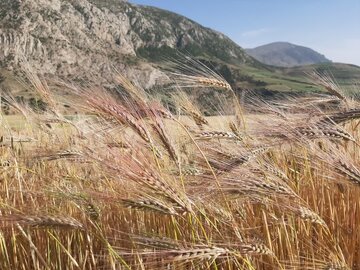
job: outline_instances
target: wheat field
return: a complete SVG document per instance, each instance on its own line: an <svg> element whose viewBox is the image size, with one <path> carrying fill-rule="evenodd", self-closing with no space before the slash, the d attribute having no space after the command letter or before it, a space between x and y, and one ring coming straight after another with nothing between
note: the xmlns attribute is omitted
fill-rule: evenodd
<svg viewBox="0 0 360 270"><path fill-rule="evenodd" d="M70 119L59 112L61 102L43 80L34 75L29 75L29 87L37 92L48 105L46 112L36 111L8 95L2 97L18 114L16 124L13 117L1 116L0 171L0 269L248 269L321 270L360 269L360 203L359 132L360 104L357 99L344 94L329 76L314 73L311 78L328 92L304 97L285 97L281 100L269 101L259 99L253 92L245 103L224 79L212 71L193 61L197 65L168 75L176 82L176 90L171 92L173 107L169 108L142 89L118 74L116 79L122 91L116 92L62 84L78 98L68 102L82 109L82 114ZM214 100L218 107L218 117L204 117L202 110L188 94L190 88L202 92L205 88L225 94L227 98L221 102Z"/></svg>

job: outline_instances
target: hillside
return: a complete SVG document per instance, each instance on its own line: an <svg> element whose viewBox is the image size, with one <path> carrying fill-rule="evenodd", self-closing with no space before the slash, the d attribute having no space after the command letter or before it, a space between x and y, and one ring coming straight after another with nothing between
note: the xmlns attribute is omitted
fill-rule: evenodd
<svg viewBox="0 0 360 270"><path fill-rule="evenodd" d="M136 78L146 87L150 87L163 78L161 72L149 65L147 59L155 60L165 55L170 55L177 49L182 49L193 55L207 57L213 60L226 61L235 64L250 63L255 61L242 49L228 38L222 34L202 26L186 18L170 12L154 8L133 5L124 1L72 0L53 0L49 1L35 0L3 0L0 4L0 57L1 67L11 70L17 69L25 58L35 71L44 74L56 75L68 79L86 80L92 82L104 82L111 80L110 71L113 67L132 78Z"/></svg>
<svg viewBox="0 0 360 270"><path fill-rule="evenodd" d="M259 61L265 64L274 66L285 67L308 65L322 63L327 62L331 62L325 56L309 48L293 44L286 42L275 42L268 44L264 45L251 49L246 49L247 53Z"/></svg>
<svg viewBox="0 0 360 270"><path fill-rule="evenodd" d="M310 73L311 71L316 70L322 73L327 73L334 78L339 85L345 90L351 92L358 91L355 86L360 82L360 67L355 65L339 63L323 63L319 64L303 66L288 68L284 68L282 71L283 74L293 77L304 77L304 74Z"/></svg>

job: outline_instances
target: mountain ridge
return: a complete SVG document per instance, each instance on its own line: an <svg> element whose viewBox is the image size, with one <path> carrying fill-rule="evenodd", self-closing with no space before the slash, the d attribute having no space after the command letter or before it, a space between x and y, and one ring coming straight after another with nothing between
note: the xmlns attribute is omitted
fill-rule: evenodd
<svg viewBox="0 0 360 270"><path fill-rule="evenodd" d="M113 68L123 73L131 79L137 79L143 87L148 88L166 79L165 75L151 64L155 59L164 54L178 50L184 50L193 55L220 61L224 61L238 65L243 64L257 64L255 60L246 54L243 49L223 34L201 25L180 15L156 8L131 4L126 1L72 0L3 0L0 4L0 66L7 69L18 69L24 60L33 68L36 73L55 75L66 79L105 83L112 80L111 74Z"/></svg>
<svg viewBox="0 0 360 270"><path fill-rule="evenodd" d="M273 42L268 44L263 45L250 49L244 49L247 53L259 61L265 64L274 66L285 67L291 67L331 62L331 61L321 54L310 48L303 46L294 44L287 42Z"/></svg>

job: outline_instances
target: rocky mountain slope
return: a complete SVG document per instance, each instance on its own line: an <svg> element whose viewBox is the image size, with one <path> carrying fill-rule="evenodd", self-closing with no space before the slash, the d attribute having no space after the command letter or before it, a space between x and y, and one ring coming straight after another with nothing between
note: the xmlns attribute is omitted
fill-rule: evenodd
<svg viewBox="0 0 360 270"><path fill-rule="evenodd" d="M38 73L60 76L62 78L104 83L112 80L111 74L114 69L124 73L129 77L135 79L145 87L150 87L156 83L165 79L164 74L149 64L164 56L170 55L177 49L183 49L192 54L219 61L226 61L234 64L251 63L255 61L250 57L237 45L228 38L222 34L202 26L186 18L173 13L151 7L137 6L124 1L114 0L0 0L0 66L8 70L17 70L25 61Z"/></svg>
<svg viewBox="0 0 360 270"><path fill-rule="evenodd" d="M264 45L251 49L246 49L246 52L261 62L268 65L283 67L289 67L322 63L331 62L326 57L319 53L309 48L293 44L286 42L276 42Z"/></svg>

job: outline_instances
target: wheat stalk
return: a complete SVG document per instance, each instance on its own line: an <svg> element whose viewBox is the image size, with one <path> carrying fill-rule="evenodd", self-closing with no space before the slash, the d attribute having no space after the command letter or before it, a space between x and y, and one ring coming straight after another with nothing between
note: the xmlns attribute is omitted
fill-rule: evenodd
<svg viewBox="0 0 360 270"><path fill-rule="evenodd" d="M214 247L205 247L203 248L199 248L184 250L178 250L170 251L164 254L164 257L173 262L182 261L204 260L214 260L220 256L225 257L229 256L232 252L224 248Z"/></svg>
<svg viewBox="0 0 360 270"><path fill-rule="evenodd" d="M328 127L324 128L319 127L321 128L303 128L297 129L297 132L302 135L311 138L318 138L325 137L333 139L340 139L352 141L356 140L347 132L338 128L332 128Z"/></svg>
<svg viewBox="0 0 360 270"><path fill-rule="evenodd" d="M333 262L329 263L322 268L324 270L350 270L350 268L345 264L341 262Z"/></svg>
<svg viewBox="0 0 360 270"><path fill-rule="evenodd" d="M329 74L322 74L316 71L307 74L315 81L315 82L322 86L332 95L340 99L341 100L345 100L347 99L343 92L341 90L338 85L334 80Z"/></svg>
<svg viewBox="0 0 360 270"><path fill-rule="evenodd" d="M229 122L229 127L231 130L236 136L239 141L242 141L244 138L244 136L242 135L234 122Z"/></svg>
<svg viewBox="0 0 360 270"><path fill-rule="evenodd" d="M28 216L13 215L9 216L1 216L0 221L7 223L14 223L27 226L36 227L55 227L66 228L83 229L84 227L80 222L75 219L71 217L57 216L44 215L34 216Z"/></svg>
<svg viewBox="0 0 360 270"><path fill-rule="evenodd" d="M300 218L311 222L312 223L318 224L326 228L327 228L327 225L323 219L316 213L309 209L305 207L300 206L297 210L298 215L299 213Z"/></svg>
<svg viewBox="0 0 360 270"><path fill-rule="evenodd" d="M358 109L353 109L351 110L339 112L336 112L329 115L327 115L319 122L322 123L333 123L337 124L353 120L358 119L360 118L360 110Z"/></svg>
<svg viewBox="0 0 360 270"><path fill-rule="evenodd" d="M197 133L195 137L199 139L225 139L234 140L238 138L235 134L231 132L217 131L206 131L198 133Z"/></svg>
<svg viewBox="0 0 360 270"><path fill-rule="evenodd" d="M350 179L352 183L357 184L355 185L360 185L360 172L354 165L346 163L346 162L342 160L338 160L337 165L335 168L336 170L337 171L343 175L344 175Z"/></svg>
<svg viewBox="0 0 360 270"><path fill-rule="evenodd" d="M146 199L148 200L141 200L137 201L126 199L122 200L122 202L127 208L134 209L144 210L153 211L165 214L173 215L177 215L177 213L174 208L166 206L166 205L154 200Z"/></svg>

